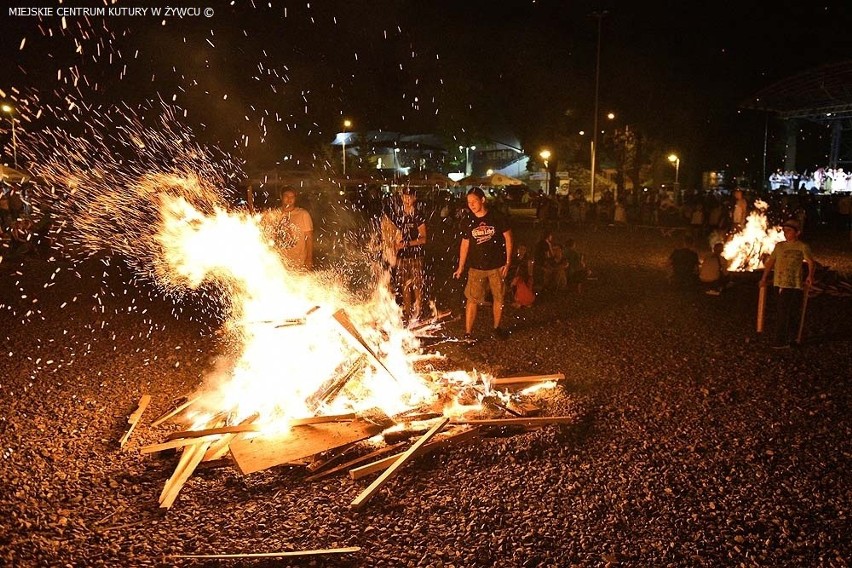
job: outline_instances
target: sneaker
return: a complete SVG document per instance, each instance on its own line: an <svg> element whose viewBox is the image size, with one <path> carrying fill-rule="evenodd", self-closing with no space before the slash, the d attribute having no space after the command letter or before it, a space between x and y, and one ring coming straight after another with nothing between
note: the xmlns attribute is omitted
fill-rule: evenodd
<svg viewBox="0 0 852 568"><path fill-rule="evenodd" d="M714 289L710 289L705 292L706 295L715 296L720 296L721 294L719 290Z"/></svg>
<svg viewBox="0 0 852 568"><path fill-rule="evenodd" d="M508 337L508 332L504 329L500 327L496 327L493 331L493 336L497 339L502 340L506 340Z"/></svg>

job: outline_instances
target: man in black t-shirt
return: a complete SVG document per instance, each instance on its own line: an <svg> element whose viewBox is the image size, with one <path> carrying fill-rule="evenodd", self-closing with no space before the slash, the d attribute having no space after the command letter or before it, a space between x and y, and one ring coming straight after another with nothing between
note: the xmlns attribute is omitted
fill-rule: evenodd
<svg viewBox="0 0 852 568"><path fill-rule="evenodd" d="M465 293L467 299L465 319L465 338L470 338L477 313L478 305L485 300L485 284L487 280L493 297L493 314L494 336L500 339L505 339L507 334L500 326L503 304L504 284L512 257L512 232L505 217L499 211L492 211L487 208L485 194L481 188L473 188L467 194L467 203L471 214L462 220L459 264L452 277L460 278L466 265L469 265L468 277Z"/></svg>

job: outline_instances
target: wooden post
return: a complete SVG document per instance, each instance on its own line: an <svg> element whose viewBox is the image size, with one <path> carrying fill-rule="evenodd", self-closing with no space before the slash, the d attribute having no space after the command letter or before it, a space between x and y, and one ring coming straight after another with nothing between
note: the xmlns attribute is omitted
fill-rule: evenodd
<svg viewBox="0 0 852 568"><path fill-rule="evenodd" d="M761 334L764 330L764 320L766 299L766 295L767 285L761 284L759 287L759 294L757 310L756 332Z"/></svg>
<svg viewBox="0 0 852 568"><path fill-rule="evenodd" d="M798 331L796 342L798 344L802 344L803 333L807 309L809 292L810 286L805 284L803 291L803 300Z"/></svg>

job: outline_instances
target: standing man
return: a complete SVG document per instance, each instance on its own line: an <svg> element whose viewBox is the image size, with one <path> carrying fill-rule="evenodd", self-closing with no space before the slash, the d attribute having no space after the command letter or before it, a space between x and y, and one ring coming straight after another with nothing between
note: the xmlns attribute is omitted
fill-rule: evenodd
<svg viewBox="0 0 852 568"><path fill-rule="evenodd" d="M746 225L748 204L744 197L742 189L736 189L734 192L734 196L735 200L732 213L732 224L734 229L739 230Z"/></svg>
<svg viewBox="0 0 852 568"><path fill-rule="evenodd" d="M313 225L311 217L308 211L296 205L296 190L288 186L282 193L280 209L267 211L262 218L263 225L270 233L275 244L281 251L289 266L300 271L308 271L313 269Z"/></svg>
<svg viewBox="0 0 852 568"><path fill-rule="evenodd" d="M799 240L800 226L797 220L791 219L784 222L782 226L785 241L777 243L770 257L766 262L760 286L766 286L769 273L774 269L773 285L778 291L773 349L789 348L797 328L796 323L799 319L804 293L802 279L802 263L807 263L807 275L804 282L807 289L813 284L814 262L810 247Z"/></svg>
<svg viewBox="0 0 852 568"><path fill-rule="evenodd" d="M408 187L403 189L401 197L402 205L401 209L393 212L392 222L397 229L396 256L396 275L397 285L401 292L403 303L403 318L406 323L418 321L421 313L424 284L424 267L425 251L424 247L427 238L425 217L421 210L416 206L416 191Z"/></svg>
<svg viewBox="0 0 852 568"><path fill-rule="evenodd" d="M485 195L482 189L477 187L468 191L466 198L471 215L462 220L461 228L462 238L460 245L459 264L452 277L460 278L466 265L469 265L468 278L465 290L466 301L465 324L465 338L470 340L478 308L485 298L485 282L489 285L493 298L493 335L499 339L506 339L507 333L500 326L502 314L504 290L504 281L507 275L512 256L512 232L505 217L497 211L491 211L487 208Z"/></svg>

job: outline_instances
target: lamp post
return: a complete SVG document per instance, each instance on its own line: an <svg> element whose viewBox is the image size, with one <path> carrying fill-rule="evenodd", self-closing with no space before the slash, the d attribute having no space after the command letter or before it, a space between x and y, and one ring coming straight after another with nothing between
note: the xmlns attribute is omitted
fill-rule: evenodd
<svg viewBox="0 0 852 568"><path fill-rule="evenodd" d="M346 175L346 137L347 129L351 127L352 124L350 120L347 119L343 121L342 151L342 169L343 177L347 176Z"/></svg>
<svg viewBox="0 0 852 568"><path fill-rule="evenodd" d="M459 146L459 150L465 152L465 177L472 175L472 170L470 162L470 150L476 150L476 145L470 146Z"/></svg>
<svg viewBox="0 0 852 568"><path fill-rule="evenodd" d="M18 168L17 157L17 152L16 135L14 114L14 108L7 104L2 104L2 111L8 113L12 127L13 161L15 170L19 169Z"/></svg>
<svg viewBox="0 0 852 568"><path fill-rule="evenodd" d="M680 194L679 181L679 168L680 160L678 156L674 154L670 154L668 157L669 161L674 164L675 168L675 183L674 181L675 192L679 199Z"/></svg>
<svg viewBox="0 0 852 568"><path fill-rule="evenodd" d="M597 18L597 36L596 59L595 84L594 117L593 115L593 131L591 141L591 179L590 184L591 200L594 204L595 198L595 182L596 160L596 152L598 129L600 68L601 38L601 27L602 19L607 13L607 11L600 11L591 13L592 17Z"/></svg>
<svg viewBox="0 0 852 568"><path fill-rule="evenodd" d="M544 187L545 194L549 195L549 170L548 168L549 164L549 160L551 156L551 152L547 149L543 149L539 155L542 159L544 163L545 168L545 172Z"/></svg>

